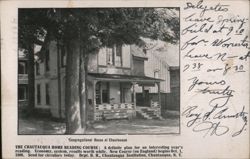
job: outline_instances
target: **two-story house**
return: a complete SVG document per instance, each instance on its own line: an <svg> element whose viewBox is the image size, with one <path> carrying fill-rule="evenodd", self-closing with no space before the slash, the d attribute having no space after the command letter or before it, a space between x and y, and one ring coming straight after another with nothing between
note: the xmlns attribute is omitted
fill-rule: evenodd
<svg viewBox="0 0 250 159"><path fill-rule="evenodd" d="M88 120L97 120L115 118L133 118L137 115L149 119L156 118L160 118L160 82L163 80L156 78L145 76L145 71L144 62L148 59L140 48L134 45L115 45L111 48L102 48L97 52L89 55L87 82L88 95L87 110ZM44 55L44 59L36 64L35 71L35 87L36 107L50 109L51 113L54 117L63 118L65 113L65 77L66 55L67 54L65 46L56 41L51 41L46 43L42 48L42 51ZM135 88L149 86L155 87L156 84L158 86L159 98L155 100L150 101L149 105L136 105L136 92Z"/></svg>
<svg viewBox="0 0 250 159"><path fill-rule="evenodd" d="M18 53L18 104L20 108L20 109L25 108L28 104L28 74L27 70L28 60L23 51L24 50L19 50Z"/></svg>

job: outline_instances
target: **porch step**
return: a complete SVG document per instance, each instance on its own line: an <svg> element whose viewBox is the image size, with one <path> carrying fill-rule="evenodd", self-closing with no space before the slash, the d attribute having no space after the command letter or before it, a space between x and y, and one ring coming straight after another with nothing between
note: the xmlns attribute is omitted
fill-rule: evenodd
<svg viewBox="0 0 250 159"><path fill-rule="evenodd" d="M160 115L156 114L155 115L155 111L150 109L144 108L136 110L137 116L142 118L145 119L152 119L163 120L163 119Z"/></svg>
<svg viewBox="0 0 250 159"><path fill-rule="evenodd" d="M141 111L137 110L139 111L136 111L136 115L140 118L147 119L153 119L153 118L149 116L145 113Z"/></svg>

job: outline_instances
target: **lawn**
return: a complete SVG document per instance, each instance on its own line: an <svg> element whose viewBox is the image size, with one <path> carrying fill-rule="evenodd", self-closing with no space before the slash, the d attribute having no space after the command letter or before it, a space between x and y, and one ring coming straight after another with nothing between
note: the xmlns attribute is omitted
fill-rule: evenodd
<svg viewBox="0 0 250 159"><path fill-rule="evenodd" d="M135 119L131 120L114 120L97 122L95 123L89 128L86 131L87 134L149 134L170 133L179 133L179 119L175 119L155 120Z"/></svg>
<svg viewBox="0 0 250 159"><path fill-rule="evenodd" d="M179 117L170 117L172 118L167 118L163 120L147 120L143 119L121 120L116 120L100 121L89 124L84 134L156 134L179 133ZM31 118L19 117L19 134L64 134L66 127L64 122L54 120L48 117L38 117L40 118L30 117Z"/></svg>

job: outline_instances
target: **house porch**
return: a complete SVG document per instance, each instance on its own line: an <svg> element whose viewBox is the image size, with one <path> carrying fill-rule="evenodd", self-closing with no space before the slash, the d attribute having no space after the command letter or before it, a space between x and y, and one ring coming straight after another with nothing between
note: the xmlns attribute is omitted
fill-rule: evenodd
<svg viewBox="0 0 250 159"><path fill-rule="evenodd" d="M160 95L158 101L150 101L150 105L145 108L141 105L137 107L136 100L136 87L146 85L150 83L153 85L158 84L156 85L160 86L160 80L158 79L148 77L144 76L118 75L110 74L105 74L89 73L88 80L89 80L88 89L88 120L92 120L96 121L106 119L114 119L125 118L130 119L134 118L138 115L143 114L143 110L151 111L158 116L160 116Z"/></svg>

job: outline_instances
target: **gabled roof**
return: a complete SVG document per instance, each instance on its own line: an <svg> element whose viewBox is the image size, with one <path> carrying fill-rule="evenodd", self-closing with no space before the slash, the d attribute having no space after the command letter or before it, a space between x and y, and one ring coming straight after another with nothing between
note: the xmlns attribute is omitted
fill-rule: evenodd
<svg viewBox="0 0 250 159"><path fill-rule="evenodd" d="M142 49L134 45L131 45L131 54L135 57L143 58L144 59L148 59L144 52L143 53Z"/></svg>

